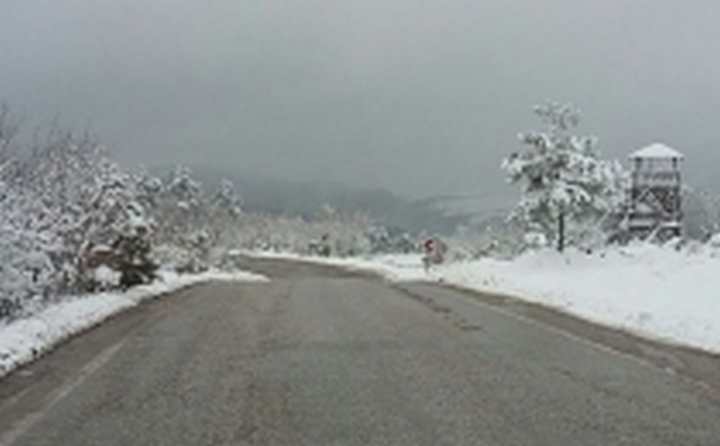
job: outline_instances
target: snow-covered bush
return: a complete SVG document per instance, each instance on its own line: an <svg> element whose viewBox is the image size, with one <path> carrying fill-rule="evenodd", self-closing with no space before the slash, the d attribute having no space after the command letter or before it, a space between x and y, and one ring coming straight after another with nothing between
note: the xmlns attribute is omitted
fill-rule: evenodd
<svg viewBox="0 0 720 446"><path fill-rule="evenodd" d="M153 259L162 258L161 265L173 264L178 271L199 271L207 269L207 258L213 239L210 229L209 205L201 183L194 178L190 169L184 166L177 166L165 176L164 181L142 170L134 177L139 191L139 201L145 203L149 210L149 218L156 226L151 238L154 246ZM176 258L168 258L174 254Z"/></svg>
<svg viewBox="0 0 720 446"><path fill-rule="evenodd" d="M31 147L11 144L8 140L7 115L2 112L0 118L0 220L0 319L8 318L66 294L81 291L137 283L142 271L143 281L150 279L153 266L145 260L152 224L147 220L144 205L139 200L139 191L133 177L110 159L107 149L90 136L53 130ZM112 276L120 279L108 280Z"/></svg>
<svg viewBox="0 0 720 446"><path fill-rule="evenodd" d="M546 235L543 232L531 231L524 234L524 241L526 245L534 249L538 249L547 247L548 243Z"/></svg>
<svg viewBox="0 0 720 446"><path fill-rule="evenodd" d="M18 127L6 107L0 107L0 320L16 316L43 302L59 289L63 281L64 271L59 263L55 261L54 255L62 249L53 224L56 218L33 191L23 187L23 166L18 157L14 140Z"/></svg>
<svg viewBox="0 0 720 446"><path fill-rule="evenodd" d="M175 271L188 270L192 262L193 257L188 250L179 246L171 244L154 245L150 257L155 263L161 266L161 268Z"/></svg>
<svg viewBox="0 0 720 446"><path fill-rule="evenodd" d="M188 167L179 166L162 179L151 174L143 167L133 174L113 161L108 150L90 135L52 130L29 146L16 144L14 138L20 127L6 108L0 106L0 320L15 316L64 295L80 292L130 286L153 280L157 266L171 267L179 271L198 272L206 269L214 262L227 264L224 252L243 240L237 223L242 216L240 196L230 181L224 180L215 193L207 195Z"/></svg>
<svg viewBox="0 0 720 446"><path fill-rule="evenodd" d="M372 245L368 233L372 225L368 218L360 214L346 214L333 210L328 206L316 215L311 217L295 217L246 213L241 214L233 224L234 231L232 235L233 245L239 248L254 250L262 250L303 254L317 254L319 245L326 245L330 256L348 256L370 254Z"/></svg>
<svg viewBox="0 0 720 446"><path fill-rule="evenodd" d="M20 183L24 192L35 195L45 208L43 213L52 217L48 223L59 242L58 249L50 254L58 268L65 272L64 292L95 290L101 286L95 279L94 271L101 264L120 273L122 284L126 286L151 280L152 265L145 259L139 259L143 254L137 248L144 243L148 243L152 226L140 201L137 186L131 175L110 159L107 149L92 138L86 135L79 137L71 133L50 135L46 144L34 150L32 156L24 161ZM98 247L109 247L108 252L98 257Z"/></svg>
<svg viewBox="0 0 720 446"><path fill-rule="evenodd" d="M420 252L420 242L416 237L405 231L388 228L384 226L375 224L371 224L368 228L365 236L368 246L365 248L369 254L383 254L402 253L404 254Z"/></svg>
<svg viewBox="0 0 720 446"><path fill-rule="evenodd" d="M527 250L532 248L525 238L528 228L517 221L508 221L505 215L498 214L489 216L471 226L461 226L456 229L455 233L445 239L450 248L450 258L465 255L472 260L485 257L491 257L497 259L509 259L517 256ZM462 253L456 256L452 254L453 250Z"/></svg>
<svg viewBox="0 0 720 446"><path fill-rule="evenodd" d="M49 255L51 246L45 236L34 228L25 226L29 222L23 213L25 209L14 207L5 200L0 201L0 320L15 316L26 306L31 303L38 303L48 297L49 291L53 289L60 279L59 271L53 263Z"/></svg>

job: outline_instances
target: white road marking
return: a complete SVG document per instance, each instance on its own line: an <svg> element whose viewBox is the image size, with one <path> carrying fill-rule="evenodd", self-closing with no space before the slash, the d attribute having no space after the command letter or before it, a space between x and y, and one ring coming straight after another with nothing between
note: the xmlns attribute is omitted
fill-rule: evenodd
<svg viewBox="0 0 720 446"><path fill-rule="evenodd" d="M11 446L23 435L42 419L47 412L81 385L94 373L107 363L120 349L124 345L125 339L104 350L94 358L79 371L77 377L65 383L49 401L41 408L36 411L31 413L18 422L10 431L4 433L0 438L0 446Z"/></svg>

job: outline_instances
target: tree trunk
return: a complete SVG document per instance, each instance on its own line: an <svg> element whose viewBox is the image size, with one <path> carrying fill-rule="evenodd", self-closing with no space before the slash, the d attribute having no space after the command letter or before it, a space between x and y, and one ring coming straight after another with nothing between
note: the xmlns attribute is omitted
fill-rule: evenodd
<svg viewBox="0 0 720 446"><path fill-rule="evenodd" d="M564 211L559 212L558 223L558 231L557 248L558 252L563 252L565 245L565 216Z"/></svg>

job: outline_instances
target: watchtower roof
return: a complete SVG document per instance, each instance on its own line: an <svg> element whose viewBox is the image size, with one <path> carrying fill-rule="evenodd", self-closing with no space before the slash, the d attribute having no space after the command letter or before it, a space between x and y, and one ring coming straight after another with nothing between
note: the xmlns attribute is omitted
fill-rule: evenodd
<svg viewBox="0 0 720 446"><path fill-rule="evenodd" d="M634 152L629 155L629 159L683 159L684 155L678 151L662 143L654 143Z"/></svg>

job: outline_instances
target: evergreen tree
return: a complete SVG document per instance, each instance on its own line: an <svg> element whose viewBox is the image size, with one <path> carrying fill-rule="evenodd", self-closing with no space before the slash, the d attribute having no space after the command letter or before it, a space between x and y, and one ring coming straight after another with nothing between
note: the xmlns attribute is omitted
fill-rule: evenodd
<svg viewBox="0 0 720 446"><path fill-rule="evenodd" d="M534 112L545 125L545 129L519 135L519 139L526 147L525 151L512 154L502 162L502 167L507 173L511 182L521 185L523 194L511 217L519 220L528 230L541 231L550 240L554 240L559 251L565 249L567 229L577 230L597 222L621 200L623 170L617 162L609 162L599 159L595 148L597 140L590 136L577 136L572 133L580 122L580 114L573 106L550 103L535 107Z"/></svg>

